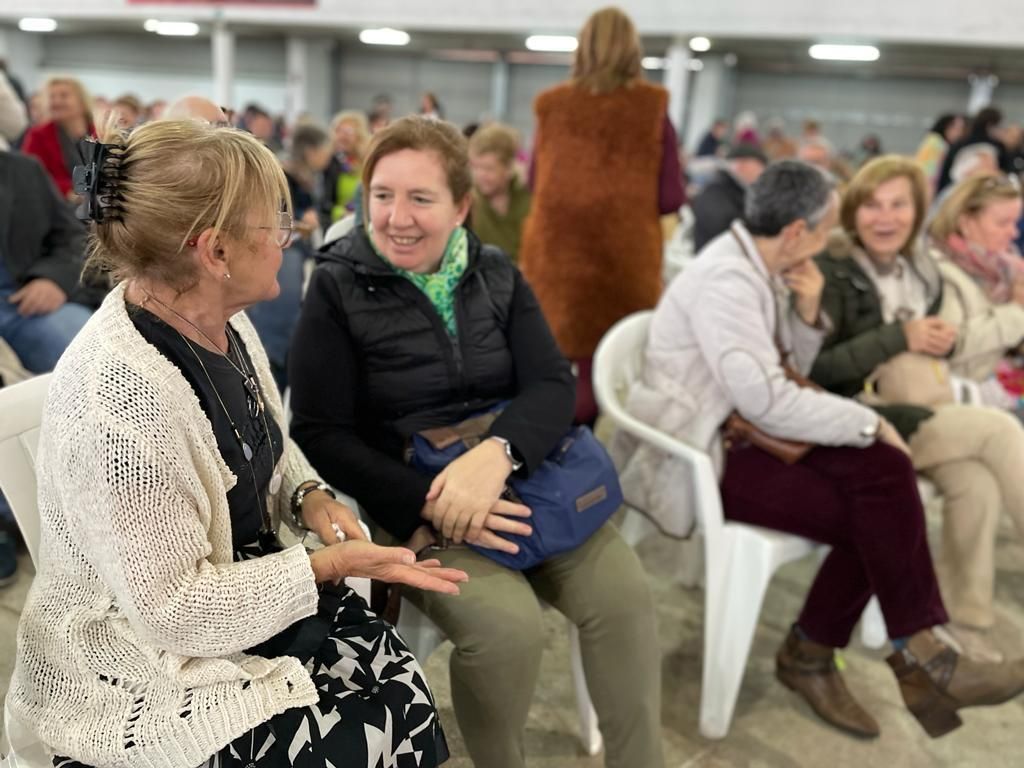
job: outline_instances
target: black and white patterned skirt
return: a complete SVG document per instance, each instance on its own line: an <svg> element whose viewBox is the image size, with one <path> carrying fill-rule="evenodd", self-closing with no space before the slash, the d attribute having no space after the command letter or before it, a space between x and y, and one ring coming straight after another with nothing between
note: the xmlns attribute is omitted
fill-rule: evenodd
<svg viewBox="0 0 1024 768"><path fill-rule="evenodd" d="M304 662L319 693L319 701L311 706L287 710L229 744L209 761L207 768L317 768L352 766L372 768L431 768L444 762L449 755L431 694L421 668L393 628L371 612L359 596L349 589L321 597L321 615L337 606L330 629L316 651Z"/></svg>
<svg viewBox="0 0 1024 768"><path fill-rule="evenodd" d="M423 671L393 627L371 612L362 598L346 586L322 590L317 615L295 623L284 632L247 652L265 656L293 655L303 662L319 694L319 701L311 706L286 710L239 737L210 758L202 768L406 768L432 768L448 760L448 748ZM266 553L268 549L255 545L236 553L236 559L246 559ZM53 765L62 768L85 768L81 763L65 758L56 758Z"/></svg>

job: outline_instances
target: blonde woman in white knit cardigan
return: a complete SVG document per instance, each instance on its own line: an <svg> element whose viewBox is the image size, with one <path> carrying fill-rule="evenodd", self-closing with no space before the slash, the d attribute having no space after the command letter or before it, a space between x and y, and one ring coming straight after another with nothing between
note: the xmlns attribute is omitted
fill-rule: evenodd
<svg viewBox="0 0 1024 768"><path fill-rule="evenodd" d="M359 575L455 594L464 572L415 561L412 551L369 544L349 509L335 501L289 437L265 353L242 309L278 294L276 276L291 230L286 181L273 155L247 133L184 122L159 122L140 127L119 145L92 145L87 173L77 180L94 227L95 257L121 281L62 357L54 373L43 420L39 456L40 564L18 628L18 654L7 702L10 714L54 752L56 765L174 768L209 766L438 765L448 757L443 734L421 669L390 626L378 619L340 580ZM308 554L303 545L281 546L282 520L334 543Z"/></svg>

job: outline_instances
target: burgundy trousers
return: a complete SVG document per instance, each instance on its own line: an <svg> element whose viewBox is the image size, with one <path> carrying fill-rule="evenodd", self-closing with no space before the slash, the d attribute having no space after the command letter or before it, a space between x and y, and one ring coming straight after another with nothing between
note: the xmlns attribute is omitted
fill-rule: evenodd
<svg viewBox="0 0 1024 768"><path fill-rule="evenodd" d="M574 423L593 427L598 415L598 408L594 391L592 373L593 357L586 358L578 358L573 360L577 367L576 396L576 401L574 417Z"/></svg>
<svg viewBox="0 0 1024 768"><path fill-rule="evenodd" d="M911 460L897 449L880 442L866 448L817 446L797 464L789 465L750 445L729 451L721 487L725 515L728 519L801 536L832 546L814 580L797 623L811 640L832 647L845 647L872 593L877 595L891 638L905 637L925 628L949 621L940 594L927 541L924 515Z"/></svg>

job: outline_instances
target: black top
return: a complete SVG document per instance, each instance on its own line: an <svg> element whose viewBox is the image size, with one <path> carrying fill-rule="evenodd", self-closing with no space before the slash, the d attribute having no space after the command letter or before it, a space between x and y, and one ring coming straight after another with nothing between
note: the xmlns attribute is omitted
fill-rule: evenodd
<svg viewBox="0 0 1024 768"><path fill-rule="evenodd" d="M233 548L236 552L258 540L263 518L263 510L267 510L267 493L274 469L283 451L283 438L280 428L268 412L264 414L266 427L270 429L273 452L268 447L263 417L249 402L256 402L247 391L243 378L223 357L196 344L187 342L181 334L149 311L129 304L129 315L142 336L179 369L191 385L205 414L211 422L220 454L238 480L227 494L231 520ZM239 354L246 365L241 369L254 372L252 361L237 334L229 328L230 352L237 366ZM250 464L232 426L232 421L254 453Z"/></svg>
<svg viewBox="0 0 1024 768"><path fill-rule="evenodd" d="M962 149L973 144L990 144L994 149L996 154L998 167L1004 173L1011 173L1013 169L1012 159L1004 144L999 140L989 135L986 129L976 132L972 131L968 136L951 146L944 157L937 183L936 193L940 192L952 183L951 172L957 156Z"/></svg>
<svg viewBox="0 0 1024 768"><path fill-rule="evenodd" d="M316 200L313 193L309 190L305 188L298 178L286 170L285 175L288 186L292 204L292 209L293 215L296 220L301 219L307 210L314 208L316 204Z"/></svg>
<svg viewBox="0 0 1024 768"><path fill-rule="evenodd" d="M746 189L732 174L724 170L720 170L714 174L701 191L690 203L695 218L694 229L694 253L699 253L707 243L727 230L735 219L742 218L746 196Z"/></svg>
<svg viewBox="0 0 1024 768"><path fill-rule="evenodd" d="M64 162L67 168L71 171L77 166L87 164L80 141L69 136L60 124L56 124L56 129L61 150Z"/></svg>
<svg viewBox="0 0 1024 768"><path fill-rule="evenodd" d="M560 352L531 289L505 255L469 234L469 263L455 290L456 338L451 338L433 305L419 289L375 254L361 225L328 247L310 282L289 354L289 378L292 383L292 436L327 483L355 497L376 523L403 541L421 524L420 514L431 479L404 464L407 437L418 430L456 423L503 400L511 401L489 432L508 440L525 465L521 473L533 472L572 423L575 387L570 367Z"/></svg>

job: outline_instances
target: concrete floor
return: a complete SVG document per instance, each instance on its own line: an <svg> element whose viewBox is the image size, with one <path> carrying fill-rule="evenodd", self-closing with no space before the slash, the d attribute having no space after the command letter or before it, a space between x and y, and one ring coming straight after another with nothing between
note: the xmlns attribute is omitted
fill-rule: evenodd
<svg viewBox="0 0 1024 768"><path fill-rule="evenodd" d="M798 610L817 562L810 558L781 570L772 583L765 601L730 733L721 741L706 740L698 732L704 591L671 583L679 553L678 543L655 536L637 547L656 595L663 660L663 739L669 768L723 768L727 766L758 768L884 766L927 768L935 766L1024 766L1024 698L997 708L965 711L963 728L941 739L930 740L903 707L896 684L884 660L885 653L868 651L855 642L847 652L849 686L882 725L883 735L875 742L863 742L844 736L821 724L805 705L773 679L773 654ZM548 647L543 664L542 678L527 728L526 747L531 768L601 768L604 759L584 756L579 745L564 622L553 610L546 612ZM1024 550L1005 526L999 542L996 641L1005 652L1024 654ZM0 695L4 695L14 662L16 621L31 579L31 564L23 557L18 582L0 591ZM453 752L449 768L472 768L453 718L446 666L451 646L446 642L426 661L425 668L434 690Z"/></svg>

